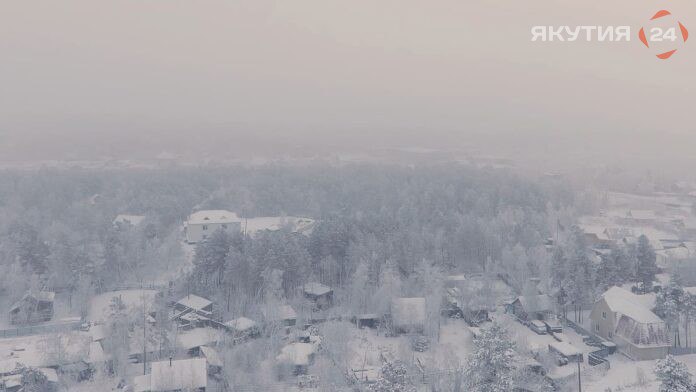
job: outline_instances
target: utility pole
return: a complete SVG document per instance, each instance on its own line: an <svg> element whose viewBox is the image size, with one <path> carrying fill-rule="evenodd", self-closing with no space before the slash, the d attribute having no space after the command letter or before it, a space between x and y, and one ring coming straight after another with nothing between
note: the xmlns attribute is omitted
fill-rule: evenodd
<svg viewBox="0 0 696 392"><path fill-rule="evenodd" d="M580 370L582 369L580 368L581 362L579 361L577 361L578 373L578 391L581 392L582 392L581 375Z"/></svg>

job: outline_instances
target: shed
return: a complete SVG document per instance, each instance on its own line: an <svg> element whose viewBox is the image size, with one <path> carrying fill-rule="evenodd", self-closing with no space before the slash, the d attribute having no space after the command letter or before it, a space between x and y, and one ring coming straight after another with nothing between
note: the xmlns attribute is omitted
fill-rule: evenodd
<svg viewBox="0 0 696 392"><path fill-rule="evenodd" d="M553 342L548 345L549 352L554 353L565 359L569 362L583 362L583 353L577 348L569 343L562 341L564 342Z"/></svg>

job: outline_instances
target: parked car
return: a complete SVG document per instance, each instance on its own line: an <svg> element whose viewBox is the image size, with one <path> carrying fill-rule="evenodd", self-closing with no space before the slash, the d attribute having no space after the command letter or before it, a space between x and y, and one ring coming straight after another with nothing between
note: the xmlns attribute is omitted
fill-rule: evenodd
<svg viewBox="0 0 696 392"><path fill-rule="evenodd" d="M539 320L531 320L529 324L530 329L531 329L536 333L540 335L548 334L547 333L547 328L545 323Z"/></svg>
<svg viewBox="0 0 696 392"><path fill-rule="evenodd" d="M544 323L546 327L547 333L551 334L552 333L562 333L563 331L563 327L558 319L554 318L546 320L545 319Z"/></svg>

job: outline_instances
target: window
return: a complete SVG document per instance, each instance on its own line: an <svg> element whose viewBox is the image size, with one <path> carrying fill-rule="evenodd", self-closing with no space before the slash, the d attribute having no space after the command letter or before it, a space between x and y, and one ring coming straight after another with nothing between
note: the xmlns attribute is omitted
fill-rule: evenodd
<svg viewBox="0 0 696 392"><path fill-rule="evenodd" d="M595 331L598 332L599 332L600 328L599 324L595 324Z"/></svg>
<svg viewBox="0 0 696 392"><path fill-rule="evenodd" d="M602 318L605 319L607 318L607 314L604 310L602 313Z"/></svg>
<svg viewBox="0 0 696 392"><path fill-rule="evenodd" d="M202 228L204 231L208 230L208 226L207 225L203 225Z"/></svg>

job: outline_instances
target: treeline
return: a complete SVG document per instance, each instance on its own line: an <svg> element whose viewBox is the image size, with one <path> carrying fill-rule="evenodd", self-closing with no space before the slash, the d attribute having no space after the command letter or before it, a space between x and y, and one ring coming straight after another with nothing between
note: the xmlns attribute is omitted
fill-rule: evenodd
<svg viewBox="0 0 696 392"><path fill-rule="evenodd" d="M516 248L533 259L553 231L553 222L575 202L572 189L561 182L543 183L500 170L479 169L454 164L415 168L373 165L284 167L172 168L153 170L74 170L6 171L0 174L0 288L16 298L28 285L11 278L20 273L35 276L40 285L69 287L73 290L86 290L166 277L174 279L180 288L202 282L213 282L207 286L213 296L228 297L230 289L250 296L270 279L263 279L274 270L283 271L281 289L287 294L308 279L347 289L349 283L363 280L370 290L376 290L385 277L385 270L407 283L415 272L434 267L439 271L485 271ZM318 223L309 237L283 231L260 234L254 238L226 238L221 255L201 248L196 251L196 268L190 276L176 276L177 266L187 258L181 248L181 223L193 209L229 209L247 217L287 215L314 217ZM147 215L145 223L131 231L118 231L112 224L113 217L121 213Z"/></svg>

